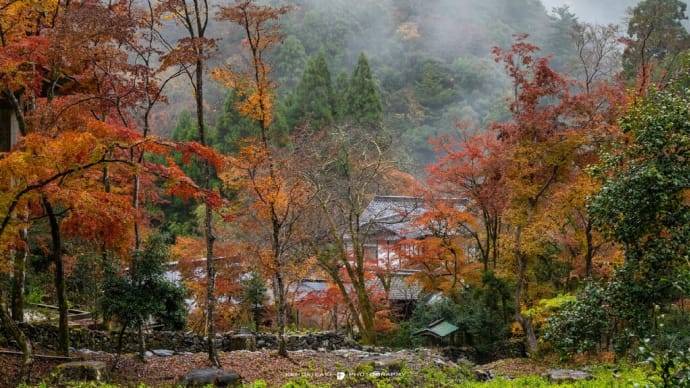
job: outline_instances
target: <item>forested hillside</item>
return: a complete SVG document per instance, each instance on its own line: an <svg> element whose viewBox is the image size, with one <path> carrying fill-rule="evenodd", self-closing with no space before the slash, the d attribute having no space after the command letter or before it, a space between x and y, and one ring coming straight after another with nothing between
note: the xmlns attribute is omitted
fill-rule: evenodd
<svg viewBox="0 0 690 388"><path fill-rule="evenodd" d="M283 132L295 124L293 104L300 104L298 86L310 63L322 49L328 66L320 77L329 77L335 94L344 93L343 80L350 76L361 53L366 56L382 106L386 130L396 139L395 145L399 158L408 163L407 168L423 175L422 166L434 159L433 150L428 141L430 137L456 132L456 121L480 125L507 117L504 100L509 84L501 67L494 62L491 53L492 47L509 45L514 35L528 33L532 41L541 47L543 55L555 55L557 63L564 63L573 52L568 34L575 15L550 16L538 0L498 1L407 1L356 1L290 1L291 12L281 20L285 41L269 54L279 86L280 106L277 119ZM237 45L237 30L217 25L208 36L220 38L216 61L231 63L242 60ZM211 123L218 120L226 93L213 87L208 97ZM164 133L171 133L176 112L181 106L190 109L192 105L175 103L165 110L158 124Z"/></svg>
<svg viewBox="0 0 690 388"><path fill-rule="evenodd" d="M321 353L343 346L374 351L431 346L445 349L448 363L439 359L413 379L405 365L394 364L400 378L379 383L415 386L453 375L464 384L476 377L492 378L491 373L468 372L465 358L477 364L514 356L557 362L615 362L638 373L635 381L611 372L606 384L687 386L690 278L690 97L690 41L686 3L678 0L642 0L620 16L624 25L586 23L566 7L548 10L538 0L321 0L287 1L121 0L47 1L0 0L0 351L18 357L16 379L29 382L36 348L66 358L93 333L75 325L101 329L120 353L125 336L136 342L137 363L149 359L151 330L170 330L176 351L188 342L204 349L207 366L224 367L235 338L245 350L255 350L258 338L284 362L297 347L289 333L326 330L316 345L310 333L299 345ZM378 365L350 365L358 373ZM34 328L37 322L52 331L47 336Z"/></svg>

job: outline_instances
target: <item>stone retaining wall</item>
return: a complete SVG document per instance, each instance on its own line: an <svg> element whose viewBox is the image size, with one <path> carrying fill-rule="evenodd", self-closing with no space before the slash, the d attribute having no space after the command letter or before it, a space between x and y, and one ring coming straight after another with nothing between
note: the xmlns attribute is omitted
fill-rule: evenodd
<svg viewBox="0 0 690 388"><path fill-rule="evenodd" d="M177 352L206 352L206 337L187 332L154 331L146 334L146 348L150 350L159 349L165 349ZM323 349L328 350L361 348L357 342L345 336L331 332L325 332L301 335L288 335L286 339L289 351L312 349ZM267 333L254 333L243 331L238 333L232 332L217 334L216 343L220 351L268 349L277 349L278 340L276 335ZM114 332L110 333L81 328L72 328L70 332L70 346L76 349L87 349L97 351L115 352L119 333ZM49 324L30 325L21 323L21 328L29 337L32 341L46 348L56 348L58 337L57 327ZM123 336L123 352L135 352L137 348L137 332L126 332ZM0 345L11 344L13 340L8 337L0 326Z"/></svg>

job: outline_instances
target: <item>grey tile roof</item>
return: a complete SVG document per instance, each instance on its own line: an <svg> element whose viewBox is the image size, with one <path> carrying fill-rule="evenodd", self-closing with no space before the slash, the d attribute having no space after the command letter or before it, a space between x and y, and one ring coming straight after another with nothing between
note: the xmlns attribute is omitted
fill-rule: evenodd
<svg viewBox="0 0 690 388"><path fill-rule="evenodd" d="M409 274L403 273L398 274L394 274L391 279L389 294L388 299L394 301L404 301L417 300L422 291L422 287L416 280L410 279Z"/></svg>

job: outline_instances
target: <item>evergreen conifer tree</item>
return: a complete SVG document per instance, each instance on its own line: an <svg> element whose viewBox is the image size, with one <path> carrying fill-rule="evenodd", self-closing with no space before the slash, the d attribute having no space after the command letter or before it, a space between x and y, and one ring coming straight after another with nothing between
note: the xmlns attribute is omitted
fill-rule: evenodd
<svg viewBox="0 0 690 388"><path fill-rule="evenodd" d="M307 55L300 39L293 35L288 35L278 49L276 55L276 74L282 90L286 91L294 89L301 78L307 62Z"/></svg>
<svg viewBox="0 0 690 388"><path fill-rule="evenodd" d="M688 19L686 14L687 4L679 0L644 0L629 11L628 34L631 40L623 55L623 76L628 79L635 79L636 76L641 75L644 82L649 78L658 81L654 75L649 73L648 66L661 66L662 73L673 68L673 62L678 54L690 48L690 35L681 22Z"/></svg>
<svg viewBox="0 0 690 388"><path fill-rule="evenodd" d="M308 124L315 128L321 128L333 122L333 94L331 77L325 52L321 49L316 57L309 61L301 79L296 89L294 97L294 103L289 122L294 126Z"/></svg>
<svg viewBox="0 0 690 388"><path fill-rule="evenodd" d="M355 124L377 129L381 127L383 122L382 105L381 100L372 77L368 62L363 52L359 57L357 64L354 69L351 77L345 100L345 105L346 119L351 121Z"/></svg>
<svg viewBox="0 0 690 388"><path fill-rule="evenodd" d="M334 90L333 92L334 96L334 104L333 108L334 116L334 120L337 122L341 122L346 118L347 103L346 99L350 81L347 72L343 69L338 75L335 81Z"/></svg>
<svg viewBox="0 0 690 388"><path fill-rule="evenodd" d="M213 147L225 154L235 154L238 150L237 142L241 140L250 137L258 135L259 131L255 123L240 114L236 107L238 101L238 97L234 89L229 89L224 105L224 110L217 120L215 131L211 133L211 142Z"/></svg>

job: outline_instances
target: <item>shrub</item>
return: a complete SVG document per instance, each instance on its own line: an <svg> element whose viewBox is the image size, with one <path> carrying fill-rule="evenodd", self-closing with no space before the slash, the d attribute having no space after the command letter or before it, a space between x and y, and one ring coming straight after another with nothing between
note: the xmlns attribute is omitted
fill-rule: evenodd
<svg viewBox="0 0 690 388"><path fill-rule="evenodd" d="M568 358L577 353L599 350L611 341L607 336L610 331L610 324L609 314L606 308L607 302L605 291L602 287L594 284L588 284L576 300L565 302L558 313L546 319L547 326L542 341L549 343L562 358Z"/></svg>
<svg viewBox="0 0 690 388"><path fill-rule="evenodd" d="M671 343L669 347L662 349L651 347L652 339L645 339L639 349L640 354L643 359L643 363L648 365L651 369L649 378L654 387L661 387L665 388L676 387L690 387L690 349L675 349ZM670 338L669 343L674 341Z"/></svg>

